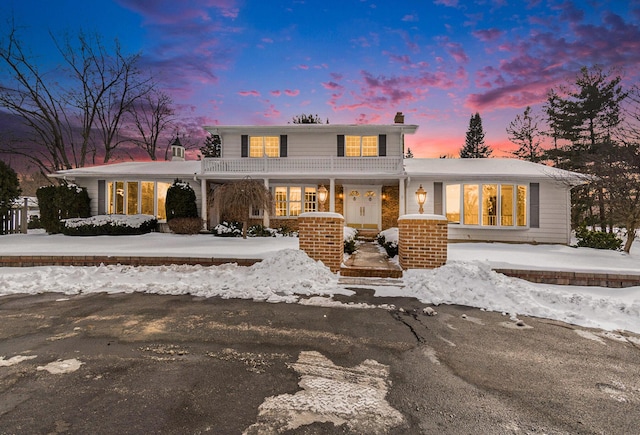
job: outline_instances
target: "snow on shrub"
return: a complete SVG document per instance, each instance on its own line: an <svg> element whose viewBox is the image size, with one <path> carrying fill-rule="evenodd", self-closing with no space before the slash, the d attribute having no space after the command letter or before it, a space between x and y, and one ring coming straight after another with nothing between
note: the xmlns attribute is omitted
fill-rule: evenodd
<svg viewBox="0 0 640 435"><path fill-rule="evenodd" d="M250 225L247 231L247 237L296 237L298 236L297 232L291 230L286 227L277 228L277 229L266 227L260 224ZM242 223L233 221L232 222L224 221L223 222L215 226L212 231L214 236L223 237L242 237Z"/></svg>
<svg viewBox="0 0 640 435"><path fill-rule="evenodd" d="M356 242L357 230L353 228L345 226L343 229L344 253L351 254L357 250Z"/></svg>
<svg viewBox="0 0 640 435"><path fill-rule="evenodd" d="M153 216L141 214L133 215L116 215L99 215L86 218L75 218L63 220L63 234L74 236L116 235L135 235L148 233L155 230L157 223L157 219Z"/></svg>
<svg viewBox="0 0 640 435"><path fill-rule="evenodd" d="M377 237L377 241L385 250L388 256L391 258L395 257L398 253L398 244L399 232L397 227L393 227L383 231L379 233Z"/></svg>

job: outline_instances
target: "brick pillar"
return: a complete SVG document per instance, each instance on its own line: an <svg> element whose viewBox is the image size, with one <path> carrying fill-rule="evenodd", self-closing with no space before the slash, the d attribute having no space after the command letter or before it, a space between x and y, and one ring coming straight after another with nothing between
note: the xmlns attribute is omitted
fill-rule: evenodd
<svg viewBox="0 0 640 435"><path fill-rule="evenodd" d="M445 216L429 214L411 214L398 217L399 234L398 247L399 262L403 270L410 269L431 269L439 267L445 264L447 260L448 222Z"/></svg>
<svg viewBox="0 0 640 435"><path fill-rule="evenodd" d="M342 263L344 248L343 242L344 238L343 232L344 222L343 216L337 213L325 212L310 212L301 214L298 218L299 248L305 252L312 259L321 261L326 266L334 273L338 272Z"/></svg>

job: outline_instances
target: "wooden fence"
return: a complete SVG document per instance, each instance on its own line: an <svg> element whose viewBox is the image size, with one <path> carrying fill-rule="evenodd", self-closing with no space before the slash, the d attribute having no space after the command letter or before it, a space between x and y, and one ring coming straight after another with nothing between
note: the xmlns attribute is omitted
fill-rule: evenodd
<svg viewBox="0 0 640 435"><path fill-rule="evenodd" d="M20 233L25 234L27 233L28 217L28 200L26 197L22 206L16 206L12 208L6 213L0 215L0 235L12 234L16 234Z"/></svg>

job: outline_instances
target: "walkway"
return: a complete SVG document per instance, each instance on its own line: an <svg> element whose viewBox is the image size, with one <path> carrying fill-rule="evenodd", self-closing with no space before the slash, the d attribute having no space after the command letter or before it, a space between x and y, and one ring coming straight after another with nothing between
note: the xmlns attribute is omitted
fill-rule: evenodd
<svg viewBox="0 0 640 435"><path fill-rule="evenodd" d="M359 277L396 278L402 278L402 270L400 266L390 261L384 251L377 242L361 242L358 246L358 250L347 259L340 271L340 276Z"/></svg>

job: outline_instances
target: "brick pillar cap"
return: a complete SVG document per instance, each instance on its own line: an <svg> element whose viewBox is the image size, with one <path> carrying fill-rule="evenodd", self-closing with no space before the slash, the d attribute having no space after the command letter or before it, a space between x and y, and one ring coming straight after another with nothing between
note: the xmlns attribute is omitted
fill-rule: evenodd
<svg viewBox="0 0 640 435"><path fill-rule="evenodd" d="M298 216L301 218L313 218L317 217L330 218L337 218L344 219L342 215L338 213L328 212L304 212L306 213L302 213Z"/></svg>
<svg viewBox="0 0 640 435"><path fill-rule="evenodd" d="M405 220L434 220L447 221L447 218L445 216L433 214L406 214L406 215L399 216L398 221Z"/></svg>

